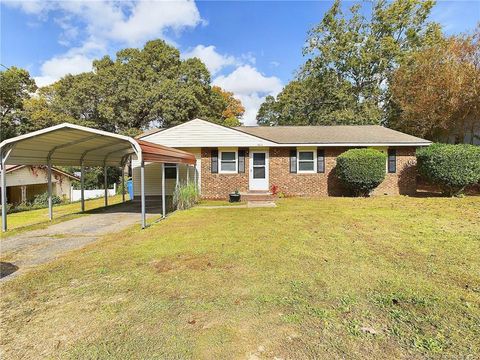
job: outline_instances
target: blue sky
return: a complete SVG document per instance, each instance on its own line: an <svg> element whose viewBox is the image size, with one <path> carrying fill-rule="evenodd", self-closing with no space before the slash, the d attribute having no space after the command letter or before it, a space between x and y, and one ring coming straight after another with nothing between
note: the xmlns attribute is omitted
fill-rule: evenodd
<svg viewBox="0 0 480 360"><path fill-rule="evenodd" d="M123 1L119 2L87 1L17 1L3 0L1 4L1 63L6 66L14 65L28 69L39 85L49 84L67 73L77 73L90 70L91 60L107 54L114 55L120 48L141 46L149 39L162 38L178 48L184 57L198 56L205 62L212 73L213 82L234 93L244 104L247 110L244 119L245 124L254 124L256 111L266 95L275 95L291 79L303 61L302 48L308 30L320 21L324 12L331 6L332 1L287 2L261 1L238 2L230 1L189 2L185 1L160 2L156 1ZM453 34L473 29L480 20L480 0L474 1L439 1L432 13L432 19L441 23L446 33ZM347 8L355 2L343 2Z"/></svg>

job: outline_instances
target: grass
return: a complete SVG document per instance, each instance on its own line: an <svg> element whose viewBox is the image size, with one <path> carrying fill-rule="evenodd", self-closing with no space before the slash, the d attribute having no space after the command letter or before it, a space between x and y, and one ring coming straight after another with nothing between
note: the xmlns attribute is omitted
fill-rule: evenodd
<svg viewBox="0 0 480 360"><path fill-rule="evenodd" d="M480 198L434 198L382 197L365 199L338 198L278 200L278 208L231 209L193 209L178 212L143 231L136 226L119 234L113 234L96 243L1 285L0 313L1 317L0 342L5 358L115 359L120 358L217 359L272 358L277 357L285 359L340 358L374 359L459 358L480 358Z"/></svg>
<svg viewBox="0 0 480 360"><path fill-rule="evenodd" d="M48 217L48 208L44 208L35 210L19 212L18 213L8 214L7 222L9 232L1 234L1 237L11 236L22 232L47 226L51 224ZM75 202L70 204L56 205L53 208L53 223L57 223L81 216L87 216L81 213L81 202ZM104 206L104 198L98 198L85 201L85 211L93 210ZM109 205L120 203L122 200L122 195L117 195L108 198Z"/></svg>

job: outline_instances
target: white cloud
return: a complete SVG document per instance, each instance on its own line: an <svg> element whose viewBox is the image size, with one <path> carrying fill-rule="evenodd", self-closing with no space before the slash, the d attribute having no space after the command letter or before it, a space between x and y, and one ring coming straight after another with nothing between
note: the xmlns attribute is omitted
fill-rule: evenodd
<svg viewBox="0 0 480 360"><path fill-rule="evenodd" d="M214 45L207 46L201 45L197 45L196 47L184 53L183 56L185 58L191 58L196 57L203 61L210 72L214 75L226 66L238 64L238 60L233 56L227 55L223 55L217 52Z"/></svg>
<svg viewBox="0 0 480 360"><path fill-rule="evenodd" d="M133 44L144 41L154 36L163 35L163 31L168 28L178 31L186 27L193 27L199 24L201 19L198 9L193 1L144 1L139 3L131 9L131 15L127 18L114 23L108 36L113 39L127 42Z"/></svg>
<svg viewBox="0 0 480 360"><path fill-rule="evenodd" d="M226 76L222 75L214 79L213 83L228 91L233 92L236 97L241 100L246 110L243 119L244 125L256 125L256 116L259 108L267 95L275 96L282 90L282 84L280 79L274 76L269 77L262 74L255 68L250 65L242 65Z"/></svg>
<svg viewBox="0 0 480 360"><path fill-rule="evenodd" d="M75 75L84 72L92 71L92 63L94 59L99 57L106 52L105 45L99 42L98 43L92 40L84 43L81 47L73 48L61 55L55 56L41 64L41 75L34 77L36 84L40 87L52 84L59 79L67 74Z"/></svg>
<svg viewBox="0 0 480 360"><path fill-rule="evenodd" d="M71 54L68 53L64 55L52 58L43 63L41 67L41 74L43 75L34 78L38 87L45 86L50 84L67 74L78 74L84 72L91 71L93 59L81 54Z"/></svg>
<svg viewBox="0 0 480 360"><path fill-rule="evenodd" d="M6 0L4 4L15 7L28 14L37 16L40 21L48 20L50 16L54 16L54 20L63 31L58 40L60 44L67 46L74 42L79 45L63 54L57 55L43 63L41 67L41 74L36 78L43 83L54 81L68 73L74 74L88 70L86 61L90 61L100 53L91 49L91 44L103 48L104 54L114 42L131 46L141 46L145 41L156 38L166 39L166 31L171 30L177 33L188 27L194 27L203 23L198 10L193 0L163 1L64 1L58 0L46 1L42 0L14 1Z"/></svg>
<svg viewBox="0 0 480 360"><path fill-rule="evenodd" d="M193 27L202 23L202 19L194 1L190 0L164 1L159 0L125 1L90 1L86 0L70 1L53 0L49 1L41 0L17 1L6 0L5 3L10 6L19 8L27 14L36 15L45 20L48 19L48 13L55 11L63 15L54 14L60 19L63 26L74 20L84 23L86 35L119 41L133 45L137 45L153 37L163 37L166 29L179 31L187 27ZM68 30L73 26L67 26Z"/></svg>
<svg viewBox="0 0 480 360"><path fill-rule="evenodd" d="M253 93L266 94L278 93L282 88L281 80L274 76L269 77L265 76L256 69L250 65L244 65L239 67L227 76L219 76L214 80L215 84L220 86L225 89L233 92L237 94L249 94Z"/></svg>

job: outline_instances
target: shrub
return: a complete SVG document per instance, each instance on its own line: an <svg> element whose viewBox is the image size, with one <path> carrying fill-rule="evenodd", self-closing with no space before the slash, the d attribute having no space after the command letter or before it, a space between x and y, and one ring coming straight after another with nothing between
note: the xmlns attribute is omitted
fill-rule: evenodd
<svg viewBox="0 0 480 360"><path fill-rule="evenodd" d="M173 203L175 208L179 210L183 210L187 209L191 207L199 201L199 194L196 186L192 183L189 184L179 184L175 189L173 197Z"/></svg>
<svg viewBox="0 0 480 360"><path fill-rule="evenodd" d="M450 196L455 196L461 194L464 188L469 185L473 185L480 182L480 147L466 144L451 145L445 144L434 144L430 146L423 148L417 150L417 165L419 173L428 181L441 187L444 194Z"/></svg>
<svg viewBox="0 0 480 360"><path fill-rule="evenodd" d="M336 170L337 175L344 185L357 196L366 196L384 180L386 171L386 155L378 150L370 149L351 149L338 156Z"/></svg>
<svg viewBox="0 0 480 360"><path fill-rule="evenodd" d="M272 183L271 190L272 195L277 195L279 192L279 187L277 185L273 184Z"/></svg>
<svg viewBox="0 0 480 360"><path fill-rule="evenodd" d="M12 212L12 208L13 208L12 204L7 203L6 206L6 210L7 214ZM0 213L2 209L2 206L0 203Z"/></svg>
<svg viewBox="0 0 480 360"><path fill-rule="evenodd" d="M48 206L48 194L46 191L45 193L37 195L34 197L33 204L35 206ZM61 198L56 195L52 195L52 205L59 204L61 203Z"/></svg>

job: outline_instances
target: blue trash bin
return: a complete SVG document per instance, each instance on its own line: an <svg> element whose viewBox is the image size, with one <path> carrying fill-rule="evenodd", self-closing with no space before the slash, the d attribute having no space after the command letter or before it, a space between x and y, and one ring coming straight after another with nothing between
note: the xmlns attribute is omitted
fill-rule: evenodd
<svg viewBox="0 0 480 360"><path fill-rule="evenodd" d="M130 180L127 180L127 188L130 199L131 200L133 200L134 196L133 191L133 183L132 179L128 179Z"/></svg>

